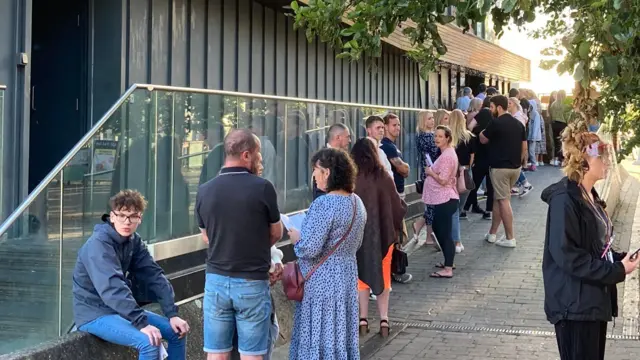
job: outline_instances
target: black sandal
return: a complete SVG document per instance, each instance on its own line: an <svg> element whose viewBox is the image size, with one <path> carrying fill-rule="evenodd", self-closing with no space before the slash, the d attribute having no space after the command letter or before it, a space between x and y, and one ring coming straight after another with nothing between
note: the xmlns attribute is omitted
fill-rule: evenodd
<svg viewBox="0 0 640 360"><path fill-rule="evenodd" d="M368 320L365 318L360 318L359 330L359 334L360 336L364 336L370 332L369 327Z"/></svg>
<svg viewBox="0 0 640 360"><path fill-rule="evenodd" d="M439 263L434 266L437 268L444 269L445 267L443 263ZM453 269L455 270L456 268L455 264L452 268Z"/></svg>
<svg viewBox="0 0 640 360"><path fill-rule="evenodd" d="M381 337L386 338L389 336L390 328L389 321L384 319L383 319L381 320L380 321L380 333ZM386 326L384 326L382 325L386 324Z"/></svg>

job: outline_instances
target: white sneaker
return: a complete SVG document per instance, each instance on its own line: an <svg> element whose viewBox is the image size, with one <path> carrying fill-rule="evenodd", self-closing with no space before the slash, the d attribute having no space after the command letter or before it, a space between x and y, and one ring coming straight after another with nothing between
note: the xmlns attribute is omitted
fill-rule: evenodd
<svg viewBox="0 0 640 360"><path fill-rule="evenodd" d="M532 191L533 187L533 186L529 184L530 185L524 185L521 189L521 190L518 195L521 197L523 197L528 194L528 193Z"/></svg>
<svg viewBox="0 0 640 360"><path fill-rule="evenodd" d="M464 251L464 247L461 243L460 245L455 247L455 252L458 253L462 253L460 252Z"/></svg>
<svg viewBox="0 0 640 360"><path fill-rule="evenodd" d="M516 246L516 240L514 239L508 240L504 238L502 238L496 242L495 245L503 247L511 248L515 248Z"/></svg>
<svg viewBox="0 0 640 360"><path fill-rule="evenodd" d="M497 234L486 234L484 240L492 244L496 243L497 240L496 235Z"/></svg>

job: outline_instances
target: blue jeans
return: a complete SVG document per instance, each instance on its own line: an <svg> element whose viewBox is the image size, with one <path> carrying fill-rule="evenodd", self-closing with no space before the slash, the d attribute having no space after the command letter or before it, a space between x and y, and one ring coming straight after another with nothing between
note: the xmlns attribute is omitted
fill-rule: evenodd
<svg viewBox="0 0 640 360"><path fill-rule="evenodd" d="M460 224L460 220L459 216L470 193L470 191L466 191L459 194L460 199L458 208L452 217L452 241L460 241L461 239Z"/></svg>
<svg viewBox="0 0 640 360"><path fill-rule="evenodd" d="M520 175L516 183L516 186L522 186L527 180L523 170L521 170L520 173Z"/></svg>
<svg viewBox="0 0 640 360"><path fill-rule="evenodd" d="M106 315L90 322L79 327L78 330L90 333L108 342L120 345L136 348L139 353L138 360L158 360L160 348L151 344L148 336L137 329L128 321L119 315ZM174 332L170 324L169 319L151 312L145 311L149 324L159 329L164 340L168 341L168 360L186 360L186 337L179 340L179 335Z"/></svg>
<svg viewBox="0 0 640 360"><path fill-rule="evenodd" d="M269 351L272 305L268 280L250 280L223 276L207 272L203 307L204 313L204 351L208 353L226 353L231 352L234 346L233 341L236 330L238 337L238 352L243 355L265 355Z"/></svg>

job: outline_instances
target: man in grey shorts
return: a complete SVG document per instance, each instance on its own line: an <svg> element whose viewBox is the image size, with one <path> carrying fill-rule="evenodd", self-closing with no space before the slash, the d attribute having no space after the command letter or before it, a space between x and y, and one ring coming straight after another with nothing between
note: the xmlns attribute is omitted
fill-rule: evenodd
<svg viewBox="0 0 640 360"><path fill-rule="evenodd" d="M527 138L525 128L522 123L507 112L508 100L505 96L497 95L490 98L490 109L493 114L494 118L487 128L480 135L480 141L484 144L489 144L489 157L490 175L494 190L493 218L489 233L485 236L485 240L500 246L514 248L516 244L513 227L513 214L510 202L511 194L511 188L515 185L520 174L522 164L526 163L527 153ZM501 222L503 223L506 237L496 240L496 234Z"/></svg>

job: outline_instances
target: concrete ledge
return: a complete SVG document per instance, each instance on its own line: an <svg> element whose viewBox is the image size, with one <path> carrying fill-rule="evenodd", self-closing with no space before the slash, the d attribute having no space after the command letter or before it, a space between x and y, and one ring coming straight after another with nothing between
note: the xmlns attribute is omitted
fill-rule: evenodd
<svg viewBox="0 0 640 360"><path fill-rule="evenodd" d="M87 333L75 332L49 342L43 343L35 347L5 355L0 355L0 360L83 360L87 359L96 360L118 360L129 359L133 360L138 358L137 352L133 349L108 343ZM203 345L203 331L202 294L186 301L179 305L180 309L180 316L190 324L191 330L187 342L187 358L192 359L204 358ZM290 337L293 323L293 313L294 307L293 303L287 300L280 285L276 285L272 290L272 294L277 307L277 314L281 329L281 335L276 346L281 346L287 342ZM159 313L158 305L150 305L147 309L154 312Z"/></svg>
<svg viewBox="0 0 640 360"><path fill-rule="evenodd" d="M57 339L44 343L32 348L0 356L0 360L57 360L61 359L70 360L80 359L103 360L112 360L129 359L133 360L138 358L137 351L127 347L111 344L87 333L75 332ZM199 296L180 305L180 316L191 325L191 331L187 341L187 358L201 358L203 354L202 311L202 300ZM158 312L159 308L153 305L145 308L151 311Z"/></svg>

